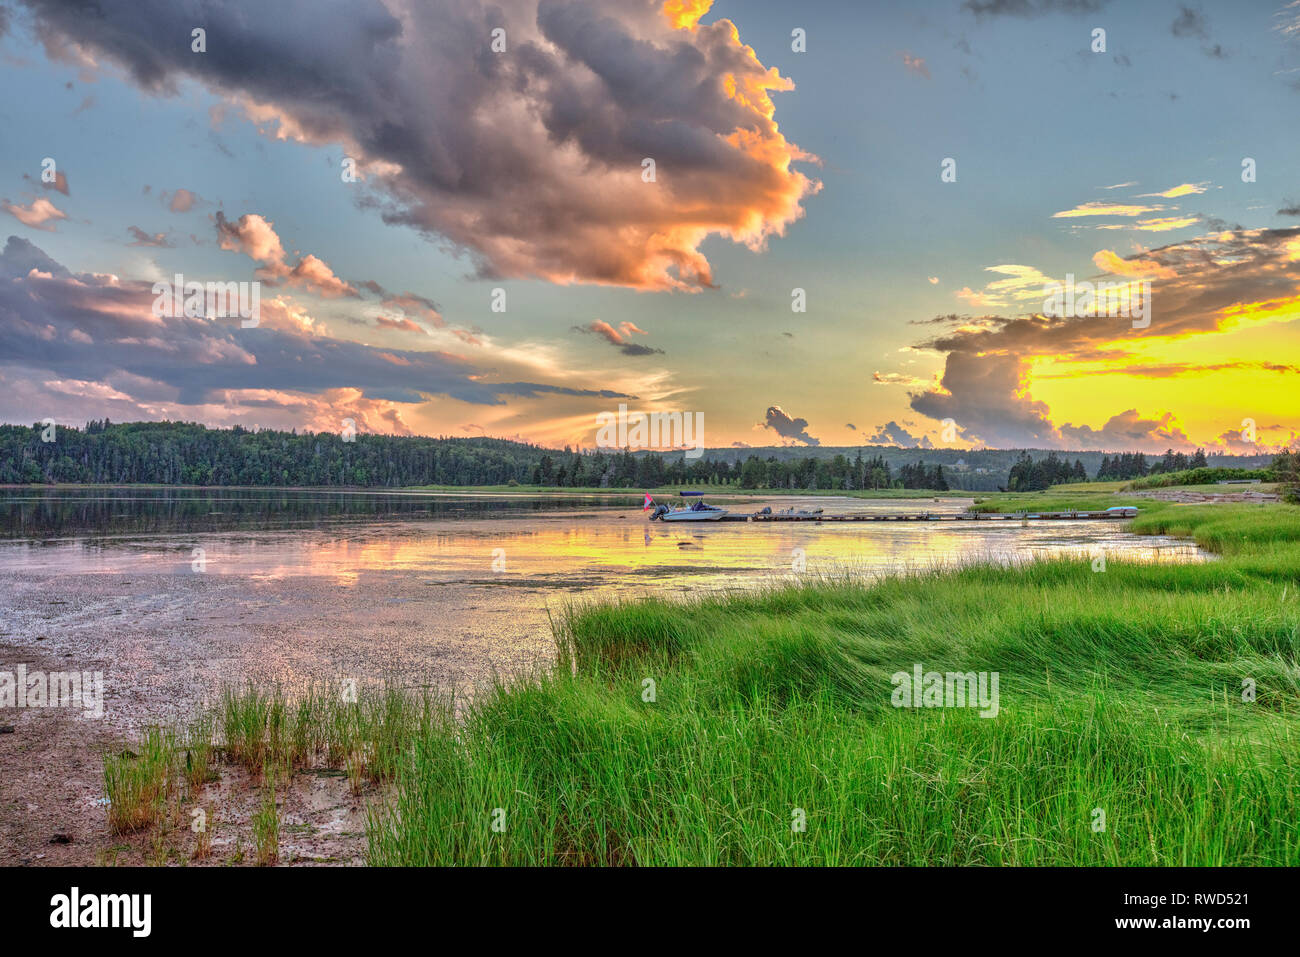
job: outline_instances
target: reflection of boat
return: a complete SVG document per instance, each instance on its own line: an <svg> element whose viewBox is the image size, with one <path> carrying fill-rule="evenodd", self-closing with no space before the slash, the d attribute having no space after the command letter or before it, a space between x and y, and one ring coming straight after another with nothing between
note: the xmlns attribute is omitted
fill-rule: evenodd
<svg viewBox="0 0 1300 957"><path fill-rule="evenodd" d="M649 516L649 520L676 521L715 521L727 514L727 510L720 507L709 505L702 500L703 492L680 492L683 497L696 499L691 505L678 508L671 508L665 505L656 505Z"/></svg>

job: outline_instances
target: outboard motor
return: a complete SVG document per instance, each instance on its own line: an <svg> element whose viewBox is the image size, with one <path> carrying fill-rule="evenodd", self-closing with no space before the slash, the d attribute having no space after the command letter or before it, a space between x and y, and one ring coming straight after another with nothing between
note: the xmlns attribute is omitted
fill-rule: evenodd
<svg viewBox="0 0 1300 957"><path fill-rule="evenodd" d="M660 519L663 515L667 514L670 510L668 506L662 504L658 504L649 516L649 520L652 521Z"/></svg>

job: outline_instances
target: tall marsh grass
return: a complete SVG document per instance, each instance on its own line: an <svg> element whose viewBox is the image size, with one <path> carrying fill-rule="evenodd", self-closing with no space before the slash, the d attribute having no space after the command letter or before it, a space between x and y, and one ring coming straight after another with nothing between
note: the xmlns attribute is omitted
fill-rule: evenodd
<svg viewBox="0 0 1300 957"><path fill-rule="evenodd" d="M394 801L372 813L369 858L376 864L519 864L1296 865L1300 857L1300 511L1288 506L1190 508L1153 503L1136 522L1137 531L1191 535L1224 556L1206 564L1149 566L1111 562L1098 574L1085 559L921 573L870 584L829 580L688 602L648 600L571 607L555 621L559 665L553 673L480 694L459 723L431 724L416 740L410 769L398 775ZM994 719L963 708L895 709L890 675L919 663L928 670L999 672L1001 709Z"/></svg>
<svg viewBox="0 0 1300 957"><path fill-rule="evenodd" d="M106 752L103 757L104 783L109 828L112 833L128 833L153 826L161 822L165 816L172 785L172 757L174 750L174 736L159 727L149 727L136 744L134 751Z"/></svg>

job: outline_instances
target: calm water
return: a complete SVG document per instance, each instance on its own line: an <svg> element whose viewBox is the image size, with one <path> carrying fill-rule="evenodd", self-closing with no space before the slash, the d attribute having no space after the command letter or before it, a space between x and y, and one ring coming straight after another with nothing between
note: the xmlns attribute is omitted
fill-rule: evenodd
<svg viewBox="0 0 1300 957"><path fill-rule="evenodd" d="M455 493L337 493L269 490L0 490L0 649L0 664L29 648L79 670L104 670L109 719L127 726L162 717L209 696L224 682L280 681L291 687L311 678L355 677L363 683L394 675L404 681L463 690L492 676L548 664L552 651L547 617L568 602L649 594L679 595L746 587L793 577L801 560L810 574L848 570L865 575L974 560L1017 562L1041 555L1072 555L1085 562L1100 547L1109 560L1202 561L1208 556L1182 539L1128 536L1119 522L999 523L740 524L695 525L647 523L639 497L470 495ZM962 511L967 499L868 501L828 497L798 500L833 512ZM744 499L734 510L787 507L792 499Z"/></svg>

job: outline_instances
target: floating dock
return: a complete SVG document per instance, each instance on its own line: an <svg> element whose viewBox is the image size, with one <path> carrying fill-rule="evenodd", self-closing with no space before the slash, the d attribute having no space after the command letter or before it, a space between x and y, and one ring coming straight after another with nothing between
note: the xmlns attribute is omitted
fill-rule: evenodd
<svg viewBox="0 0 1300 957"><path fill-rule="evenodd" d="M773 513L765 514L745 514L729 513L715 520L725 522L858 522L907 521L911 522L978 521L990 522L995 521L1126 520L1138 516L1136 507L1116 507L1100 511L1054 511L999 513L962 512L958 513L864 513L833 515L809 515Z"/></svg>

